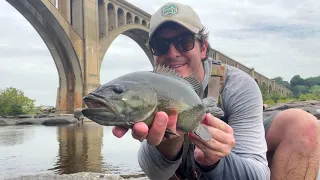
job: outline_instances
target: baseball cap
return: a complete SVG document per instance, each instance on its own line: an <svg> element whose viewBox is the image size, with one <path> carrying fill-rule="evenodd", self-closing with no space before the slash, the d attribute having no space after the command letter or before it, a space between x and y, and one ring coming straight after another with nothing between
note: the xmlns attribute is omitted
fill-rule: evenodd
<svg viewBox="0 0 320 180"><path fill-rule="evenodd" d="M188 5L186 5L174 2L168 2L160 7L152 16L150 22L149 34L149 38L151 38L153 34L157 29L159 27L164 23L167 22L174 22L179 24L194 33L198 33L203 27L203 26L199 17L197 13Z"/></svg>

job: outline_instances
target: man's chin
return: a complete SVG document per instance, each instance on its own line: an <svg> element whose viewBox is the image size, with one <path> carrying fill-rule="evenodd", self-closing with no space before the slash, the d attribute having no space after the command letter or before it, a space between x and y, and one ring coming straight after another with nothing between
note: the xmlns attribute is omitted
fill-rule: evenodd
<svg viewBox="0 0 320 180"><path fill-rule="evenodd" d="M179 73L181 76L186 77L190 76L189 73L190 75L190 71L187 64L186 64L182 66L177 68L170 68L172 69Z"/></svg>

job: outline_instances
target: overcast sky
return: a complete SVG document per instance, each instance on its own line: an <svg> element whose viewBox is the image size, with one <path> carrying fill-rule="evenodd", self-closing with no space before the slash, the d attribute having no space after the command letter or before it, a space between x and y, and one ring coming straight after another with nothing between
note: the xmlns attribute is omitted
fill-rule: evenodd
<svg viewBox="0 0 320 180"><path fill-rule="evenodd" d="M320 0L314 0L231 0L227 1L221 0L204 0L200 1L188 0L178 1L191 5L198 13L203 23L210 32L210 42L212 47L249 67L253 67L258 72L270 78L280 76L289 81L295 75L299 73L303 78L320 75ZM0 89L11 86L23 90L28 97L35 99L37 105L55 105L56 97L56 90L58 86L58 74L53 59L43 41L27 20L6 1L2 0L0 6ZM150 70L152 66L141 48L133 40L121 34L111 45L105 57L101 70L101 83L108 81L120 75L137 70ZM160 0L153 0L151 5L150 1L140 0L128 0L130 2L151 14L158 8L168 1Z"/></svg>

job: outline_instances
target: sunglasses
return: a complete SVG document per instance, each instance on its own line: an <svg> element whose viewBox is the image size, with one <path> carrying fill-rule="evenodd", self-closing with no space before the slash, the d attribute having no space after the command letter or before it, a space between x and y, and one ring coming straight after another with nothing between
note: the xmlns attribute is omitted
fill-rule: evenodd
<svg viewBox="0 0 320 180"><path fill-rule="evenodd" d="M185 33L180 35L169 38L157 37L152 38L149 43L150 48L153 55L158 56L159 56L163 55L167 53L170 47L171 42L177 50L181 52L186 52L191 50L194 48L195 40L196 38L200 40L200 36L199 34L195 34Z"/></svg>

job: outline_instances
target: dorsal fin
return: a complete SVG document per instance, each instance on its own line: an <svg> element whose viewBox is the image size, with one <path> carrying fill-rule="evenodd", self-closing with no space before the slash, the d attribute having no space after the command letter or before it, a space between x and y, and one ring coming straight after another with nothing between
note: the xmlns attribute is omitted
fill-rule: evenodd
<svg viewBox="0 0 320 180"><path fill-rule="evenodd" d="M169 68L169 67L159 65L155 67L153 71L155 73L166 75L173 77L180 78L186 80L193 88L199 97L202 97L203 92L203 88L201 83L198 79L193 76L185 77L185 78L179 74L179 73L174 70Z"/></svg>
<svg viewBox="0 0 320 180"><path fill-rule="evenodd" d="M162 65L164 66L159 65L155 67L153 71L155 73L166 75L173 77L183 78L179 73L174 70L169 68L169 67Z"/></svg>
<svg viewBox="0 0 320 180"><path fill-rule="evenodd" d="M203 92L203 88L201 83L197 78L193 76L191 76L183 78L190 83L195 91L198 95L200 97L202 97Z"/></svg>

